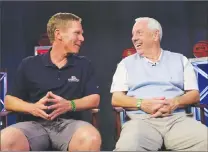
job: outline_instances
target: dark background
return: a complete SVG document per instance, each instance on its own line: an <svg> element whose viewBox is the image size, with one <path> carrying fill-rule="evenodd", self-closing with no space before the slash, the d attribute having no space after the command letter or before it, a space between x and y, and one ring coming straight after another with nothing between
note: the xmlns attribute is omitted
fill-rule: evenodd
<svg viewBox="0 0 208 152"><path fill-rule="evenodd" d="M162 48L175 52L180 52L189 58L193 58L192 48L197 41L202 40L207 40L208 32L208 2L182 2L177 1L173 2L151 2L137 1L127 2L123 1L107 2L86 1L68 2L39 2L8 2L4 1L0 2L1 10L0 14L1 16L1 55L0 61L1 65L1 68L6 68L8 73L8 90L10 90L16 69L18 65L24 57L29 56L34 54L34 48L38 43L41 34L46 32L46 25L49 17L58 12L71 12L79 16L83 19L83 23L85 42L81 50L80 54L86 56L91 59L94 64L97 74L98 81L100 85L101 93L100 114L99 112L100 126L99 127L103 140L102 150L112 150L115 144L114 135L115 134L114 125L115 120L111 106L111 94L109 94L112 77L115 71L117 63L120 61L122 53L124 49L132 47L131 36L131 30L134 23L134 19L138 17L147 16L157 19L161 24L163 28Z"/></svg>

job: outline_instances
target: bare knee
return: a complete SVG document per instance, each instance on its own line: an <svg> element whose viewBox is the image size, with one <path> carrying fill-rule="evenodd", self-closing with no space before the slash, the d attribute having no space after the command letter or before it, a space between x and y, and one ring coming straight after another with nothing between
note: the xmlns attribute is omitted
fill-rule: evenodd
<svg viewBox="0 0 208 152"><path fill-rule="evenodd" d="M2 151L21 150L29 151L29 144L27 139L23 133L23 132L18 129L17 129L13 127L8 127L4 129L1 132L1 146L0 148Z"/></svg>
<svg viewBox="0 0 208 152"><path fill-rule="evenodd" d="M85 126L87 127L79 128L81 129L77 131L79 131L79 139L84 142L87 141L91 141L96 143L102 140L101 139L101 138L99 133L96 128L95 128L91 126Z"/></svg>
<svg viewBox="0 0 208 152"><path fill-rule="evenodd" d="M83 127L82 127L77 130L74 134L70 143L69 144L69 151L78 151L76 150L88 151L92 150L93 151L100 151L101 142L101 138L100 134L97 130L97 129L90 125L88 125Z"/></svg>

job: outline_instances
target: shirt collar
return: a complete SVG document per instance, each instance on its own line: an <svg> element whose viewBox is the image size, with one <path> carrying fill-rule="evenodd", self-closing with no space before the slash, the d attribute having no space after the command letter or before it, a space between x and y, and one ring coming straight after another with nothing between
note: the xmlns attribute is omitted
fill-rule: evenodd
<svg viewBox="0 0 208 152"><path fill-rule="evenodd" d="M160 61L163 53L163 49L161 47L161 52L159 57L157 61L155 62L152 61L145 57L143 57L145 60L146 61L149 63L155 64L159 64Z"/></svg>
<svg viewBox="0 0 208 152"><path fill-rule="evenodd" d="M45 66L52 67L56 67L55 63L54 65L53 62L51 60L50 53L52 49L51 47L48 52L44 54L43 53L42 59L44 63ZM67 57L67 62L65 66L62 68L70 66L74 66L76 61L74 60L76 60L74 54L69 54Z"/></svg>

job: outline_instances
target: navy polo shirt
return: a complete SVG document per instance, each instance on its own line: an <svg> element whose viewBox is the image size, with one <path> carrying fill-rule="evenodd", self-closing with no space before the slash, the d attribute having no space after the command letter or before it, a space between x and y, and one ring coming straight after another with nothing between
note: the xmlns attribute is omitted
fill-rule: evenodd
<svg viewBox="0 0 208 152"><path fill-rule="evenodd" d="M34 56L28 57L23 59L17 70L17 72L12 90L6 94L8 94L17 97L27 102L34 103L40 100L44 96L45 96L48 91L52 91L53 93L62 97L68 100L77 99L93 94L99 94L99 87L96 82L93 67L90 61L85 57L72 54L68 55L67 60L67 64L60 69L55 65L52 62L50 58L50 51L45 54ZM72 116L79 117L74 115L79 112L68 112L60 117L67 117L77 119Z"/></svg>

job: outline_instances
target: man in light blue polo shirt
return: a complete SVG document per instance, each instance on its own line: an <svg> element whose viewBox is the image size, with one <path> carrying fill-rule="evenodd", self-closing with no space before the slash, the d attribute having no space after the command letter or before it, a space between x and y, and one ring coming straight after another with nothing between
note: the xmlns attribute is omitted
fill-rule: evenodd
<svg viewBox="0 0 208 152"><path fill-rule="evenodd" d="M116 145L115 151L143 151L150 150L152 151L161 149L162 145L165 145L166 149L180 151L178 150L189 151L207 151L208 149L207 127L196 120L192 117L187 116L183 107L192 104L199 102L200 97L195 73L192 66L186 57L181 54L168 51L161 48L160 44L162 37L162 28L159 22L152 18L147 17L137 18L132 30L132 41L138 53L127 57L120 62L113 77L113 81L111 86L112 100L112 105L127 108L138 108L138 111L133 113L129 112L128 114L131 119L123 125L121 135Z"/></svg>

